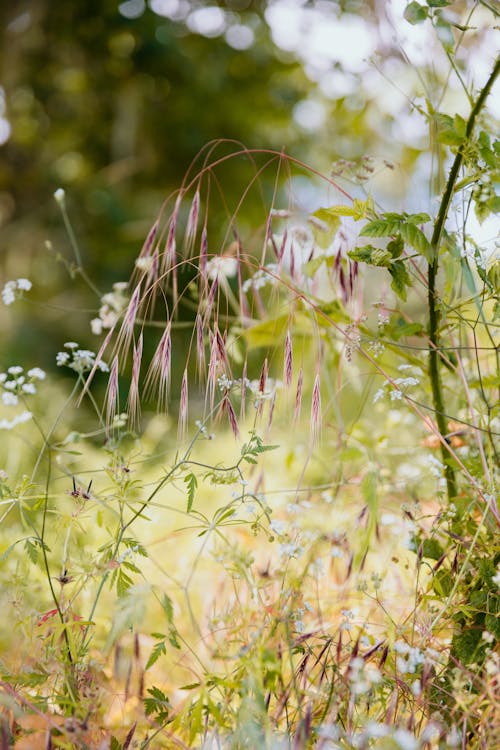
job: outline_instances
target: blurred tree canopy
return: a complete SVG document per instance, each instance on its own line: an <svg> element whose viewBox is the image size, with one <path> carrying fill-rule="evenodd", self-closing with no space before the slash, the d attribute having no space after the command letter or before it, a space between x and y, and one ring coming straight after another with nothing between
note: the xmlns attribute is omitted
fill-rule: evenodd
<svg viewBox="0 0 500 750"><path fill-rule="evenodd" d="M400 172L389 180L393 193L403 195L415 165L427 147L428 131L416 128L409 115L440 95L440 74L427 47L429 75L424 82L425 62L420 62L420 79L402 48L407 43L418 51L421 37L399 40L394 18L402 18L405 3L351 0L229 0L217 3L204 0L67 0L56 5L49 0L23 0L0 4L0 267L4 281L24 274L37 283L27 304L36 304L38 313L0 310L8 360L29 357L48 367L62 341L80 336L92 341L79 308L98 307L98 300L78 291L78 284L65 284L66 272L45 249L45 241L70 261L69 243L52 193L61 186L66 190L69 211L88 272L101 292L128 276L134 258L165 197L181 184L184 174L199 150L212 139L235 139L246 146L288 150L326 173L337 158L357 159L368 153L398 161ZM445 12L460 20L469 7L483 4L459 2L432 11L432 22L442 36L443 48L456 41L457 30L441 14ZM249 177L240 160L227 163L223 177L236 196L242 192Z"/></svg>

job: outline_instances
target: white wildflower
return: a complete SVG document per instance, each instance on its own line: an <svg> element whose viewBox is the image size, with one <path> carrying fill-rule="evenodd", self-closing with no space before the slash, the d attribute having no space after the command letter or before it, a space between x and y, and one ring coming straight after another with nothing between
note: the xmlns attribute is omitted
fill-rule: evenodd
<svg viewBox="0 0 500 750"><path fill-rule="evenodd" d="M2 401L4 405L9 406L16 406L18 403L18 396L13 393L9 392L6 392L2 393Z"/></svg>
<svg viewBox="0 0 500 750"><path fill-rule="evenodd" d="M0 430L10 430L15 428L18 424L22 424L30 420L32 416L31 412L25 411L20 414L16 416L11 420L4 419L0 420Z"/></svg>
<svg viewBox="0 0 500 750"><path fill-rule="evenodd" d="M32 383L24 383L21 388L22 392L27 394L32 395L36 393L36 388L34 384Z"/></svg>
<svg viewBox="0 0 500 750"><path fill-rule="evenodd" d="M37 367L29 369L27 373L27 374L30 378L38 380L44 380L46 377L46 373L41 368Z"/></svg>
<svg viewBox="0 0 500 750"><path fill-rule="evenodd" d="M69 354L66 352L58 352L56 356L56 362L57 366L63 366L67 364L69 360Z"/></svg>
<svg viewBox="0 0 500 750"><path fill-rule="evenodd" d="M12 375L18 375L22 373L24 369L20 366L12 366L8 368L7 372Z"/></svg>
<svg viewBox="0 0 500 750"><path fill-rule="evenodd" d="M2 297L3 303L7 306L11 304L15 301L15 282L10 281L6 283L2 291Z"/></svg>
<svg viewBox="0 0 500 750"><path fill-rule="evenodd" d="M94 335L101 335L103 328L103 321L99 318L95 318L90 321L91 331Z"/></svg>
<svg viewBox="0 0 500 750"><path fill-rule="evenodd" d="M5 305L10 305L20 296L23 291L29 291L32 287L32 282L25 278L18 278L20 279L8 281L4 286L2 293L2 300Z"/></svg>
<svg viewBox="0 0 500 750"><path fill-rule="evenodd" d="M29 291L32 287L32 282L29 280L25 278L21 278L17 279L17 288L20 290L25 291Z"/></svg>
<svg viewBox="0 0 500 750"><path fill-rule="evenodd" d="M54 193L54 198L59 205L63 204L65 200L65 190L62 188L58 188Z"/></svg>

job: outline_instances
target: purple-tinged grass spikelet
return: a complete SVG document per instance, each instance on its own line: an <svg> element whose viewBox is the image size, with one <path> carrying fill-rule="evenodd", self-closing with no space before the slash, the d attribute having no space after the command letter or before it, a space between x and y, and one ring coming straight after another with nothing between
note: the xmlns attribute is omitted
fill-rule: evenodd
<svg viewBox="0 0 500 750"><path fill-rule="evenodd" d="M84 396L89 389L95 373L99 366L99 362L101 361L104 354L109 344L113 334L115 330L115 326L112 326L108 332L95 358L95 362L89 374L86 379L85 384L79 397L77 401L77 406L80 406Z"/></svg>
<svg viewBox="0 0 500 750"><path fill-rule="evenodd" d="M268 361L266 356L263 364L260 375L259 380L259 392L264 395L268 376Z"/></svg>
<svg viewBox="0 0 500 750"><path fill-rule="evenodd" d="M159 223L159 219L157 219L149 231L140 253L139 258L149 257L155 239L157 234Z"/></svg>
<svg viewBox="0 0 500 750"><path fill-rule="evenodd" d="M186 433L188 416L188 376L187 367L186 367L183 374L181 386L178 430L179 436L183 437Z"/></svg>
<svg viewBox="0 0 500 750"><path fill-rule="evenodd" d="M118 378L119 364L118 357L115 355L111 367L105 396L106 410L106 422L108 429L112 426L113 421L119 407L119 393Z"/></svg>
<svg viewBox="0 0 500 750"><path fill-rule="evenodd" d="M259 385L258 389L259 393L263 396L265 394L268 376L268 362L267 358L265 358L261 371L259 379ZM257 416L260 418L262 414L264 406L264 398L257 399Z"/></svg>
<svg viewBox="0 0 500 750"><path fill-rule="evenodd" d="M200 253L199 266L201 277L205 281L207 273L208 251L208 241L207 230L206 226L203 226L200 243Z"/></svg>
<svg viewBox="0 0 500 750"><path fill-rule="evenodd" d="M197 313L195 322L196 336L196 359L198 379L200 383L204 382L206 375L205 369L206 369L205 343L204 339L203 322L200 313Z"/></svg>
<svg viewBox="0 0 500 750"><path fill-rule="evenodd" d="M210 320L214 304L216 294L218 287L218 280L216 276L213 281L209 291L205 306L204 313L204 317L203 324L204 322L204 327L208 327Z"/></svg>
<svg viewBox="0 0 500 750"><path fill-rule="evenodd" d="M169 320L166 325L151 362L148 371L145 386L145 392L151 395L157 388L159 407L167 409L170 391L171 375L171 321Z"/></svg>
<svg viewBox="0 0 500 750"><path fill-rule="evenodd" d="M143 336L141 331L137 344L133 348L132 371L131 381L128 396L127 407L131 425L136 426L139 420L140 414L139 381L143 347Z"/></svg>
<svg viewBox="0 0 500 750"><path fill-rule="evenodd" d="M184 246L186 255L190 256L195 240L197 231L200 205L200 196L199 189L197 189L193 198L187 221Z"/></svg>
<svg viewBox="0 0 500 750"><path fill-rule="evenodd" d="M126 310L118 336L115 348L118 357L125 356L129 349L133 334L136 319L140 301L141 289L141 284L139 283L136 287L132 295Z"/></svg>
<svg viewBox="0 0 500 750"><path fill-rule="evenodd" d="M269 405L269 409L267 425L267 432L269 432L271 427L275 409L276 397L276 391L274 391Z"/></svg>
<svg viewBox="0 0 500 750"><path fill-rule="evenodd" d="M247 381L247 359L245 359L242 372L241 381L241 390L240 413L240 419L245 420L246 399Z"/></svg>
<svg viewBox="0 0 500 750"><path fill-rule="evenodd" d="M285 340L284 351L284 365L283 380L286 388L290 387L292 381L293 369L293 354L292 339L290 329L288 329Z"/></svg>
<svg viewBox="0 0 500 750"><path fill-rule="evenodd" d="M296 393L295 404L294 417L294 421L297 423L300 417L302 401L303 385L303 371L302 366L299 371Z"/></svg>
<svg viewBox="0 0 500 750"><path fill-rule="evenodd" d="M239 430L236 415L228 394L226 393L224 397L222 406L227 415L230 426L235 438L239 438Z"/></svg>
<svg viewBox="0 0 500 750"><path fill-rule="evenodd" d="M320 379L319 371L317 372L315 378L313 386L311 408L310 433L310 440L311 446L315 446L319 441L321 429L321 421L322 417L321 412L321 402Z"/></svg>

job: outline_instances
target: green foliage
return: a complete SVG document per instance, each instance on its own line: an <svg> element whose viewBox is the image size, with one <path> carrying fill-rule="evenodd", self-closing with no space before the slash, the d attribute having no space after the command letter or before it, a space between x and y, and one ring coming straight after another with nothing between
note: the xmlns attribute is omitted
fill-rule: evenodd
<svg viewBox="0 0 500 750"><path fill-rule="evenodd" d="M171 710L169 698L162 690L157 687L148 688L149 697L144 698L144 709L147 716L153 718L157 723L164 724L169 721L170 711Z"/></svg>
<svg viewBox="0 0 500 750"><path fill-rule="evenodd" d="M432 137L429 147L411 146L437 168L429 187L437 192L436 213L412 212L412 195L403 200L395 177L396 210L386 211L387 194L379 197L373 158L360 157L335 166L323 185L344 195L346 205L331 205L301 161L270 149L229 158L227 143L207 147L174 200L164 205L135 262L129 287L104 294L98 322L107 337L98 356L69 341L57 361L68 365L76 384L66 400L49 376L46 395L33 386L46 375L8 364L0 376L3 440L0 473L3 626L2 700L9 734L45 748L49 726L53 747L155 747L314 748L332 742L340 747L438 747L470 742L472 748L495 746L494 714L500 632L500 560L498 507L499 364L494 319L498 314L498 263L484 253L469 216L486 222L498 203L499 145L484 107L500 69L498 62L480 91L468 90L459 51L474 15L460 18L437 1L407 4L405 20L434 31L451 71L418 69L427 101L411 103L428 122ZM181 55L184 44L194 56L171 68L194 80L190 96L209 112L206 127L220 127L220 113L210 94L224 78L228 61L242 65L237 84L227 92L237 110L247 63L272 56L274 74L298 67L270 54L269 39L237 59L220 37L213 67L204 59L209 39L188 32L194 17L178 23L182 38L150 12L135 25L122 17L108 38L105 21L96 34L109 42L111 68L96 59L96 107L105 106L99 85L128 80L132 94L148 84L136 79L131 57L147 53L148 24L158 31L149 54ZM76 264L65 261L70 276L91 286L61 194L57 194ZM151 408L177 399L170 386L179 379L179 430ZM70 409L79 392L98 416L87 429ZM92 391L94 370L108 379L104 409ZM465 115L439 111L461 88ZM265 213L242 207L255 187ZM302 207L303 180L321 208ZM290 108L298 101L302 73L288 92ZM201 135L184 133L186 154ZM5 305L16 302L13 285L3 291ZM69 2L62 15L75 21L76 6ZM115 737L124 725L131 727L122 743ZM105 2L101 17L118 19ZM392 183L392 165L384 164L383 175ZM235 182L226 196L223 177ZM66 82L83 79L70 70Z"/></svg>

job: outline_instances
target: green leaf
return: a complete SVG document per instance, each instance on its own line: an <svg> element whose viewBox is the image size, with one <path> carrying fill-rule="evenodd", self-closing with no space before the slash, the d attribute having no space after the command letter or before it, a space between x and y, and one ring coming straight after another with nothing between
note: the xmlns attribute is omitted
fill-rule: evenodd
<svg viewBox="0 0 500 750"><path fill-rule="evenodd" d="M340 226L340 220L337 214L328 208L320 208L310 216L309 222L311 226L315 243L318 246L323 249L327 249L331 244Z"/></svg>
<svg viewBox="0 0 500 750"><path fill-rule="evenodd" d="M371 263L372 253L377 249L372 245L366 245L362 247L356 247L354 250L348 251L348 256L353 260L360 262Z"/></svg>
<svg viewBox="0 0 500 750"><path fill-rule="evenodd" d="M415 249L419 254L424 256L429 262L432 262L432 251L431 246L424 233L413 223L403 223L400 227L401 236L405 242Z"/></svg>
<svg viewBox="0 0 500 750"><path fill-rule="evenodd" d="M422 213L410 214L406 217L406 221L413 224L423 224L427 223L431 220L429 215L427 213L421 212Z"/></svg>
<svg viewBox="0 0 500 750"><path fill-rule="evenodd" d="M455 114L453 122L454 122L454 129L457 134L464 140L466 136L466 121L459 114Z"/></svg>
<svg viewBox="0 0 500 750"><path fill-rule="evenodd" d="M451 5L451 0L427 0L427 5L430 7L446 7L450 5Z"/></svg>
<svg viewBox="0 0 500 750"><path fill-rule="evenodd" d="M160 723L165 723L168 719L170 708L170 702L166 694L158 688L154 686L152 688L148 688L148 692L151 696L144 699L144 708L146 716L152 716Z"/></svg>
<svg viewBox="0 0 500 750"><path fill-rule="evenodd" d="M27 539L24 544L24 547L30 560L34 564L36 564L38 560L38 550L37 545L33 543L30 539Z"/></svg>
<svg viewBox="0 0 500 750"><path fill-rule="evenodd" d="M424 326L420 323L415 322L413 323L403 323L403 324L391 329L392 338L397 341L404 337L412 336L421 335L425 332Z"/></svg>
<svg viewBox="0 0 500 750"><path fill-rule="evenodd" d="M121 566L117 573L116 584L116 588L118 597L124 597L133 584L133 580L127 575Z"/></svg>
<svg viewBox="0 0 500 750"><path fill-rule="evenodd" d="M161 601L161 605L166 617L168 623L173 625L173 621L174 611L172 601L168 595L164 593Z"/></svg>
<svg viewBox="0 0 500 750"><path fill-rule="evenodd" d="M426 20L428 16L428 8L419 4L418 2L410 2L406 8L404 12L404 17L410 24L415 25L422 22Z"/></svg>
<svg viewBox="0 0 500 750"><path fill-rule="evenodd" d="M187 510L188 514L191 511L193 504L196 490L198 485L198 481L196 475L191 472L184 477L184 481L186 485L188 498L187 505Z"/></svg>
<svg viewBox="0 0 500 750"><path fill-rule="evenodd" d="M155 644L146 665L145 669L147 670L159 659L161 655L166 655L166 646L164 641L160 642Z"/></svg>
<svg viewBox="0 0 500 750"><path fill-rule="evenodd" d="M398 217L398 219L378 219L370 222L365 225L360 232L360 236L381 237L389 236L395 234L399 231L399 227L402 217Z"/></svg>
<svg viewBox="0 0 500 750"><path fill-rule="evenodd" d="M326 255L321 255L312 259L302 266L302 273L309 278L313 278L316 273L326 260Z"/></svg>
<svg viewBox="0 0 500 750"><path fill-rule="evenodd" d="M404 243L402 238L399 234L394 239L388 242L387 249L391 254L392 258L395 259L399 257L402 253L404 249Z"/></svg>
<svg viewBox="0 0 500 750"><path fill-rule="evenodd" d="M422 556L429 559L438 560L442 555L444 551L443 548L436 538L430 538L423 541L422 552Z"/></svg>
<svg viewBox="0 0 500 750"><path fill-rule="evenodd" d="M250 328L243 333L249 347L250 348L268 347L276 344L285 338L289 323L290 316L287 314L276 317L258 324Z"/></svg>
<svg viewBox="0 0 500 750"><path fill-rule="evenodd" d="M403 261L396 261L389 267L389 271L392 277L391 287L398 297L405 301L407 297L406 288L411 285L411 280Z"/></svg>
<svg viewBox="0 0 500 750"><path fill-rule="evenodd" d="M119 741L115 736L112 736L110 742L110 750L122 750L122 745Z"/></svg>

